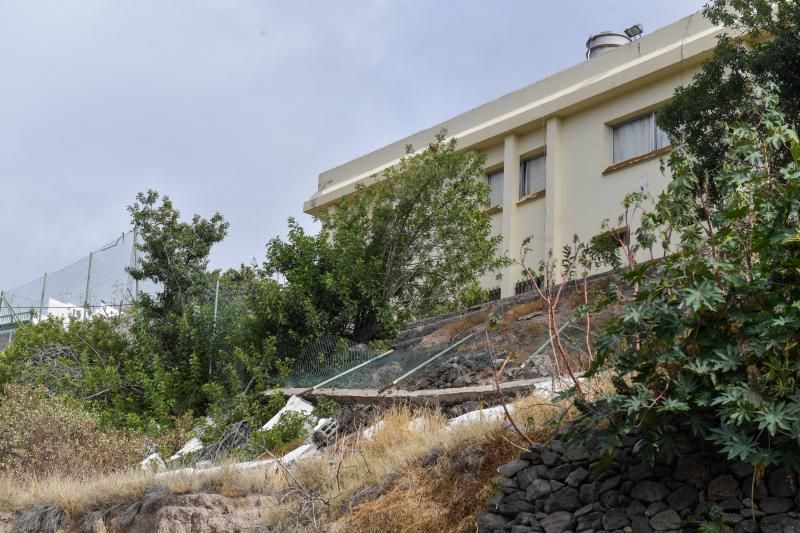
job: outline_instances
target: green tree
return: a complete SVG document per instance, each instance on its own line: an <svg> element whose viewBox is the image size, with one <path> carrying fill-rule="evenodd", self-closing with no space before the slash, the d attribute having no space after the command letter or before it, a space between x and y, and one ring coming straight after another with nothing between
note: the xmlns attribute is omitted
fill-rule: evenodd
<svg viewBox="0 0 800 533"><path fill-rule="evenodd" d="M658 114L659 125L673 138L683 141L692 148L695 155L700 187L705 187L707 176L720 172L727 149L724 141L727 125L742 119L740 103L747 98L750 82L776 85L782 96L782 108L788 117L800 117L800 4L794 0L716 0L705 8L704 12L713 22L727 26L726 33L719 40L712 58L705 62L701 72L697 74L690 85L677 89L672 100ZM713 183L709 183L710 189L713 194ZM751 117L751 122L757 121L757 117Z"/></svg>
<svg viewBox="0 0 800 533"><path fill-rule="evenodd" d="M323 227L317 236L309 235L291 218L288 241L274 239L269 243L264 271L283 280L292 305L287 311L306 324L305 335L327 331L362 341L389 336L406 320L451 308L458 304L480 275L505 263L495 256L501 237L492 237L489 217L484 212L488 199L488 186L482 181L484 158L474 153L457 151L455 139L447 142L440 136L427 149L415 155L410 146L400 162L330 210L318 215Z"/></svg>
<svg viewBox="0 0 800 533"><path fill-rule="evenodd" d="M149 365L148 374L154 381L150 389L157 399L156 404L165 410L161 415L182 413L188 410L202 411L205 404L201 391L213 369L213 355L216 349L213 322L213 285L207 269L211 247L225 238L228 224L218 213L207 219L194 215L191 221L181 221L179 212L168 197L151 190L137 195L137 201L128 208L139 239L137 246L140 257L136 265L128 270L134 279L152 281L156 288L156 295L140 292L131 332L136 340L131 349Z"/></svg>
<svg viewBox="0 0 800 533"><path fill-rule="evenodd" d="M679 144L668 159L673 178L654 209L644 216L644 231L637 234L647 247L656 239L666 244L667 254L661 261L639 265L623 275L624 287L613 287L611 292L622 306L622 312L602 332L597 342L598 357L592 371L611 370L617 392L584 407L611 430L608 445L615 444L620 436L637 430L648 452L672 455L701 438L730 457L765 465L779 463L797 468L800 464L800 395L797 387L800 376L800 270L800 141L778 108L777 88L754 86L734 115L740 120L728 126L721 142L725 150L717 172L709 175L715 183L717 201L711 202L701 186L694 146Z"/></svg>
<svg viewBox="0 0 800 533"><path fill-rule="evenodd" d="M188 222L181 221L179 213L168 196L161 197L157 191L150 190L137 194L137 201L128 208L134 228L139 236L138 251L143 254L136 265L128 270L135 280L149 280L157 284L159 291L155 300L145 293L141 295L141 301L147 308L160 313L181 313L194 295L205 286L207 266L212 246L223 240L227 233L228 225L220 214L216 213L208 220L196 215Z"/></svg>

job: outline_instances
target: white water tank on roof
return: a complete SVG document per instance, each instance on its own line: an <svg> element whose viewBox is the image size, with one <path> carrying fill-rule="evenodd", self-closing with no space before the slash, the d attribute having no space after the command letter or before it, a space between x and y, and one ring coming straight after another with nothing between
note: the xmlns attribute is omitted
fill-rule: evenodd
<svg viewBox="0 0 800 533"><path fill-rule="evenodd" d="M586 55L587 59L603 54L615 48L629 43L632 40L624 34L609 31L605 31L589 37L586 43L587 50Z"/></svg>

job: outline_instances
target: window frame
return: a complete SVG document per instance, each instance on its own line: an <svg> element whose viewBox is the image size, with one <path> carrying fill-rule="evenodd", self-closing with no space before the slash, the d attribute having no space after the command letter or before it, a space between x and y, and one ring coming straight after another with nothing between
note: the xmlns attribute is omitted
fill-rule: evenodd
<svg viewBox="0 0 800 533"><path fill-rule="evenodd" d="M611 135L610 166L614 166L646 156L671 146L668 137L664 146L657 146L659 128L656 119L658 111L654 110L638 115L619 123L610 125ZM615 131L620 128L646 118L649 119L649 150L642 153L633 155L616 161L614 157L615 151Z"/></svg>
<svg viewBox="0 0 800 533"><path fill-rule="evenodd" d="M504 167L502 167L486 173L486 180L487 184L490 188L489 193L488 203L486 207L489 211L496 208L502 208L504 199L503 196L503 189L505 177L504 172ZM492 177L497 176L498 174L502 175L503 182L500 190L500 194L499 203L492 203L492 182L491 184Z"/></svg>
<svg viewBox="0 0 800 533"><path fill-rule="evenodd" d="M546 151L542 153L528 157L520 161L520 175L518 200L522 200L531 196L542 192L546 190L547 180L547 165L546 161L547 153ZM525 192L526 186L528 185L527 178L527 163L537 159L543 159L544 165L544 185L539 189Z"/></svg>

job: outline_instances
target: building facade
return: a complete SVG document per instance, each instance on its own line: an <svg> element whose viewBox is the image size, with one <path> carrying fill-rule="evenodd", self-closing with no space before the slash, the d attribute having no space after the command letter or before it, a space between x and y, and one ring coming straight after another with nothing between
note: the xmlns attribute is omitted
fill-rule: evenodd
<svg viewBox="0 0 800 533"><path fill-rule="evenodd" d="M661 157L669 148L669 140L655 125L655 114L671 97L676 88L688 84L704 62L712 54L720 29L697 12L668 26L592 56L584 62L330 170L319 174L318 189L305 203L303 210L311 215L335 206L338 201L355 191L356 186L397 163L408 144L422 149L442 130L458 140L459 150L476 150L486 155L486 178L491 188L489 212L494 232L504 237L498 253L519 260L521 242L531 236L526 262L534 266L552 250L557 253L577 235L584 241L599 233L602 220L616 221L621 212L621 201L627 193L643 189L655 194L664 189L670 177L661 171ZM500 289L501 297L514 296L523 273L517 265L498 273L487 274L481 282L486 289ZM635 231L635 226L620 231Z"/></svg>

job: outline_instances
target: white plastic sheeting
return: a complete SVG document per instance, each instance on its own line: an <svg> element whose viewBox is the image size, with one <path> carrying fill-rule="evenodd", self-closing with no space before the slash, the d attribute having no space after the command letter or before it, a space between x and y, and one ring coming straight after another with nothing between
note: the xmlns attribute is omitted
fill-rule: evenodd
<svg viewBox="0 0 800 533"><path fill-rule="evenodd" d="M313 415L314 406L308 402L297 396L291 396L284 407L262 426L261 430L269 430L277 424L285 413L290 412L298 413L307 417L315 423L316 419ZM306 429L311 431L314 423L310 422L306 424Z"/></svg>
<svg viewBox="0 0 800 533"><path fill-rule="evenodd" d="M140 462L140 468L145 471L150 472L156 472L161 471L167 469L164 461L158 453L153 453Z"/></svg>
<svg viewBox="0 0 800 533"><path fill-rule="evenodd" d="M407 426L410 431L420 432L426 430L430 420L420 417L411 420ZM364 429L361 436L367 440L371 440L375 435L379 431L384 428L384 421L382 420Z"/></svg>
<svg viewBox="0 0 800 533"><path fill-rule="evenodd" d="M448 425L453 427L467 423L473 423L483 421L496 421L504 419L506 415L502 405L498 405L490 408L469 412L449 420ZM511 404L506 405L510 413L514 413L514 406Z"/></svg>
<svg viewBox="0 0 800 533"><path fill-rule="evenodd" d="M169 459L169 461L173 461L178 459L189 454L199 451L203 449L203 444L201 440L197 437L193 437L179 450L173 455Z"/></svg>
<svg viewBox="0 0 800 533"><path fill-rule="evenodd" d="M302 445L288 453L279 459L280 463L287 466L302 458L313 455L319 450L314 443L308 443ZM251 461L233 464L227 467L235 470L242 471L264 468L270 468L270 472L277 472L280 468L276 461L272 459L262 460ZM223 469L222 465L205 468L186 468L157 473L155 477L161 477L187 475L198 473L205 473L214 474L221 473Z"/></svg>

